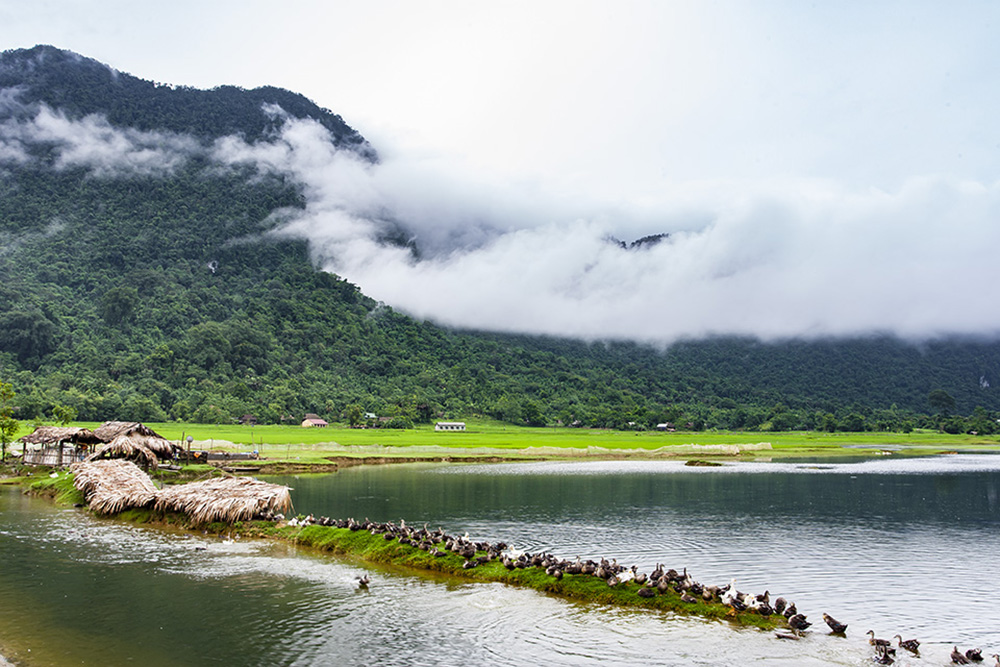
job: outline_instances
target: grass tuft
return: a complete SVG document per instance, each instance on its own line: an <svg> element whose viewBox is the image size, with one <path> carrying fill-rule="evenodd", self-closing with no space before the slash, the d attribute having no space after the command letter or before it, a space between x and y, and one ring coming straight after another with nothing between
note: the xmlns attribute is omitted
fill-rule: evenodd
<svg viewBox="0 0 1000 667"><path fill-rule="evenodd" d="M67 471L52 473L56 476L48 476L39 478L31 482L28 486L29 492L35 494L53 498L59 505L80 505L85 504L84 494L73 486L73 475Z"/></svg>

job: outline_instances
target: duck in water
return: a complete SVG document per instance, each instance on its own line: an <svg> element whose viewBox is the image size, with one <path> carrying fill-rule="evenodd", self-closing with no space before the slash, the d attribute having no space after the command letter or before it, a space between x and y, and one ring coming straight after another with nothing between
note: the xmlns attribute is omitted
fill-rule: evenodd
<svg viewBox="0 0 1000 667"><path fill-rule="evenodd" d="M893 664L895 660L889 653L889 647L878 645L876 648L876 655L873 659L874 662L878 664L887 665Z"/></svg>
<svg viewBox="0 0 1000 667"><path fill-rule="evenodd" d="M796 630L804 631L807 628L813 624L807 621L805 615L801 614L796 614L788 619L789 626Z"/></svg>
<svg viewBox="0 0 1000 667"><path fill-rule="evenodd" d="M919 648L920 642L915 639L910 639L904 640L901 635L898 634L894 636L898 641L898 647L906 650L916 655L919 653Z"/></svg>
<svg viewBox="0 0 1000 667"><path fill-rule="evenodd" d="M952 651L950 655L951 661L956 664L970 664L971 660L958 650L957 646L954 646Z"/></svg>
<svg viewBox="0 0 1000 667"><path fill-rule="evenodd" d="M823 619L834 634L845 634L847 628L847 624L841 623L826 613L822 614Z"/></svg>
<svg viewBox="0 0 1000 667"><path fill-rule="evenodd" d="M891 647L891 641L884 639L875 637L874 630L870 630L865 634L869 634L869 643L877 648L875 649L885 648L886 652L893 654L895 653L895 649Z"/></svg>
<svg viewBox="0 0 1000 667"><path fill-rule="evenodd" d="M968 659L972 662L983 662L982 651L981 647L967 650L965 654Z"/></svg>

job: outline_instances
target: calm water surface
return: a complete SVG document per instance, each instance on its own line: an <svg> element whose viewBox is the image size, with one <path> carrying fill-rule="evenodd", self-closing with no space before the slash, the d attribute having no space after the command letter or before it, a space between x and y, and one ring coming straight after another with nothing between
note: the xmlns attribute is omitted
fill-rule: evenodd
<svg viewBox="0 0 1000 667"><path fill-rule="evenodd" d="M664 614L578 604L500 585L458 583L345 561L279 544L228 540L124 525L0 490L0 649L28 665L109 664L373 665L377 664L598 665L871 665L865 630L919 637L924 643L923 659L903 657L895 664L946 664L951 646L982 646L986 655L1000 651L1000 608L995 604L1000 547L1000 457L955 455L930 459L883 459L858 463L740 464L698 469L671 462L543 463L463 466L426 464L347 469L335 475L271 479L291 485L297 512L420 523L572 558L606 556L648 571L657 563L688 570L703 583L723 584L736 577L739 589L789 597L817 624L804 640L789 643L766 633ZM851 625L846 639L828 636L820 617L824 611ZM367 572L374 579L368 593L357 591L355 577Z"/></svg>

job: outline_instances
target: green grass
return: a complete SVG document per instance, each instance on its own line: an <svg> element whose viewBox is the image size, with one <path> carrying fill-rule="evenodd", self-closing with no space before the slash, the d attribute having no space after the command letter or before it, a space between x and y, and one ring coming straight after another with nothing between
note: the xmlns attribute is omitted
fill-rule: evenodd
<svg viewBox="0 0 1000 667"><path fill-rule="evenodd" d="M796 447L824 445L869 444L874 447L899 444L938 446L999 445L1000 436L951 435L932 431L917 431L910 433L741 432L723 432L719 431L689 432L625 431L547 427L543 428L518 427L490 421L468 420L465 432L435 432L432 425L422 425L414 429L353 429L335 426L320 429L272 425L249 427L242 426L178 424L174 423L149 424L166 437L178 440L184 435L191 435L200 443L223 441L244 445L304 445L334 443L346 446L366 446L379 445L388 447L433 446L458 448L485 447L500 449L522 449L530 447L648 449L689 444L703 445L770 442L774 447Z"/></svg>
<svg viewBox="0 0 1000 667"><path fill-rule="evenodd" d="M28 484L28 489L34 494L51 497L59 504L66 505L84 504L85 500L83 494L73 486L73 475L64 470L52 473L56 476L45 476L33 481Z"/></svg>
<svg viewBox="0 0 1000 667"><path fill-rule="evenodd" d="M154 424L150 425L166 437L180 440L182 435L193 435L199 446L240 451L258 450L264 458L304 463L326 463L329 456L366 457L374 456L430 458L437 456L489 455L505 458L574 456L583 453L599 456L670 454L660 448L677 448L676 456L721 456L723 451L698 450L699 446L769 443L771 450L745 452L747 456L847 455L860 452L844 447L849 445L877 449L902 445L915 448L912 453L929 453L962 448L997 448L1000 444L998 436L951 435L935 432L892 433L750 432L635 432L593 429L516 427L495 422L468 420L466 432L435 432L430 424L408 430L329 428L307 429L296 426L259 426L255 427Z"/></svg>
<svg viewBox="0 0 1000 667"><path fill-rule="evenodd" d="M743 456L760 457L847 455L860 453L856 447L876 449L906 445L910 454L924 454L956 449L1000 448L1000 436L951 435L932 431L916 431L911 433L735 432L708 431L702 432L635 432L593 429L517 427L489 420L467 420L466 432L435 432L432 425L422 425L414 429L352 429L335 425L322 429L272 425L255 426L182 424L173 422L148 424L166 438L180 442L189 435L195 439L194 448L244 452L257 450L265 459L307 465L328 464L331 457L433 458L437 457L486 456L506 458L575 456L581 454L610 457L626 455L673 455L700 458L733 455L721 451L699 450L701 446L770 444L770 450L744 452ZM74 425L95 428L100 424L83 422Z"/></svg>

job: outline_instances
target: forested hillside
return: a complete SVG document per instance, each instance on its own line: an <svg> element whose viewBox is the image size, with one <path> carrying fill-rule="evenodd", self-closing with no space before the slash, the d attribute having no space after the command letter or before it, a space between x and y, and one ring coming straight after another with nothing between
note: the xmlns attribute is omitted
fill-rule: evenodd
<svg viewBox="0 0 1000 667"><path fill-rule="evenodd" d="M994 342L949 340L913 345L889 338L769 344L739 338L678 343L664 351L627 343L593 343L448 330L414 320L368 298L356 286L312 266L305 242L273 233L286 210L304 207L302 184L247 164L219 162L212 157L212 143L229 135L246 142L267 142L288 117L311 117L330 132L332 142L368 161L378 160L375 150L339 117L279 88L198 90L155 85L50 46L0 55L0 379L15 385L19 418L49 417L70 407L80 419L187 420L224 423L252 413L262 422L299 421L305 412L352 421L367 411L394 418L395 427L436 418L488 415L514 423L646 428L667 421L681 428L820 429L903 428L928 423L992 433L1000 403L1000 345ZM107 153L120 136L131 143L116 154ZM974 416L968 420L947 420L957 414Z"/></svg>

